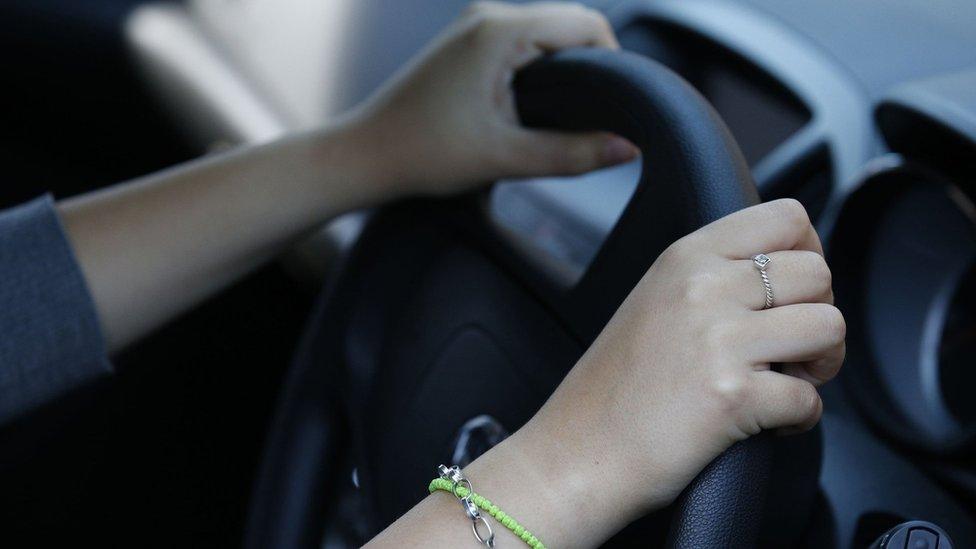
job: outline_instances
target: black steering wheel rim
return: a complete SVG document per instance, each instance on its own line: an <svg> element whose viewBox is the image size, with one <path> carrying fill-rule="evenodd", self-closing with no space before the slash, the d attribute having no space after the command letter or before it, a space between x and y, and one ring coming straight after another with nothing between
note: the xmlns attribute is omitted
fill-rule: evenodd
<svg viewBox="0 0 976 549"><path fill-rule="evenodd" d="M692 86L664 66L633 53L588 49L562 52L525 69L516 79L515 88L520 115L527 124L573 130L608 130L628 138L643 151L642 177L625 211L582 279L571 291L563 313L586 342L591 342L655 258L672 242L706 224L735 211L759 203L759 197L743 155L721 118ZM772 450L766 437L755 437L728 450L699 474L678 500L667 545L675 548L748 547L757 540Z"/></svg>
<svg viewBox="0 0 976 549"><path fill-rule="evenodd" d="M501 237L490 239L493 257L505 263L584 345L592 341L656 256L676 239L716 219L759 201L749 170L733 138L717 114L691 86L664 66L635 54L597 49L574 49L554 54L519 72L514 83L519 114L527 125L571 130L607 130L625 136L642 149L644 167L640 184L620 219L580 282L569 289L550 283L541 273L529 272ZM340 385L344 375L341 361L312 361L309 356L339 356L348 316L357 306L356 297L343 292L344 282L357 276L354 258L344 267L323 299L324 325L312 327L326 337L307 337L284 389L280 409L269 439L267 451L255 488L245 545L251 547L311 547L319 542L321 517L328 507L326 495L338 485L339 451L357 422L341 405ZM668 544L673 547L752 547L757 539L769 477L771 446L768 437L760 436L734 446L708 466L685 491L676 504ZM460 218L466 229L483 236L495 232L480 200L464 199L433 207L442 216Z"/></svg>

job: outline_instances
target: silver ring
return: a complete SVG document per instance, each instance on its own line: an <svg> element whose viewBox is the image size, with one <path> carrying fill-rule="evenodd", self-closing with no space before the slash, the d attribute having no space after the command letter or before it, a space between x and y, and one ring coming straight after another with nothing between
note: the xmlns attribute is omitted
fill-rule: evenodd
<svg viewBox="0 0 976 549"><path fill-rule="evenodd" d="M765 254L759 253L752 258L755 266L760 272L765 293L765 298L764 309L772 308L774 305L774 297L772 288L766 269L767 265L771 262L771 258Z"/></svg>

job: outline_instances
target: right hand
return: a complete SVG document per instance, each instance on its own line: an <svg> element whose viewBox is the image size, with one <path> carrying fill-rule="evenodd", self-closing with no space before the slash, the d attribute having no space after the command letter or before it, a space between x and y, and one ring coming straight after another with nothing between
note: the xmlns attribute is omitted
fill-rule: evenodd
<svg viewBox="0 0 976 549"><path fill-rule="evenodd" d="M544 54L571 47L584 46L618 49L619 45L607 20L597 11L577 3L555 2L532 2L524 4L473 2L462 16L355 111L351 120L369 136L373 160L384 167L382 179L391 181L390 194L427 194L440 195L461 192L501 178L575 174L628 161L637 156L638 150L625 139L603 132L565 132L524 128L519 122L511 85L515 72Z"/></svg>
<svg viewBox="0 0 976 549"><path fill-rule="evenodd" d="M831 278L818 237L803 207L796 200L778 200L733 213L675 242L651 266L594 343L541 410L519 434L553 469L552 482L564 481L587 495L593 512L600 507L593 494L612 493L606 503L613 511L608 520L627 522L673 501L686 485L710 462L729 446L763 430L804 431L817 423L823 407L816 387L837 375L844 358L845 321L833 304ZM751 257L762 252L773 258L767 269L775 292L775 307L763 310L765 293ZM782 374L770 368L772 363L783 364Z"/></svg>

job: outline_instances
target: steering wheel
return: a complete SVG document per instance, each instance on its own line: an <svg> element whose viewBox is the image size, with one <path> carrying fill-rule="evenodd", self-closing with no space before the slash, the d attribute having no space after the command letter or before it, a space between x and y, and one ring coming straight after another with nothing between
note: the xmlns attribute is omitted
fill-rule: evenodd
<svg viewBox="0 0 976 549"><path fill-rule="evenodd" d="M528 419L595 337L652 262L673 241L714 220L760 201L742 154L719 116L689 84L664 66L632 53L587 48L562 51L536 62L518 73L514 85L518 111L526 125L572 130L608 130L628 138L643 151L643 174L627 207L580 281L566 288L526 261L526 255L488 219L483 193L451 200L414 200L377 211L327 289L287 380L252 502L246 545L250 547L316 547L321 540L323 517L337 510L329 495L348 482L349 464L355 465L372 531L377 531L420 499L437 463L449 460L443 453L462 421L487 412L512 430ZM682 548L752 547L756 542L769 484L773 440L761 435L732 447L701 472L673 507L667 545ZM815 470L818 462L812 457L798 461L805 470ZM443 394L462 394L465 398L443 399Z"/></svg>

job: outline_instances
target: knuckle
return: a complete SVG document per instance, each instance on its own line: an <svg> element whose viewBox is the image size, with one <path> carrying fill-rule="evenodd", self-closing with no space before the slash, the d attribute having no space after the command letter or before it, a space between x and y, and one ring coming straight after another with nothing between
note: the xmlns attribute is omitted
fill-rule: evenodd
<svg viewBox="0 0 976 549"><path fill-rule="evenodd" d="M474 12L464 17L460 20L461 38L473 44L484 34L484 30L487 24L487 16L481 12Z"/></svg>
<svg viewBox="0 0 976 549"><path fill-rule="evenodd" d="M821 383L825 383L835 378L839 373L843 365L845 349L842 343L837 352L837 356L818 361L815 367L811 372Z"/></svg>
<svg viewBox="0 0 976 549"><path fill-rule="evenodd" d="M837 307L830 305L825 305L821 310L821 326L829 341L839 343L844 341L846 336L846 322L842 313Z"/></svg>
<svg viewBox="0 0 976 549"><path fill-rule="evenodd" d="M842 343L847 335L847 323L844 319L844 314L835 306L820 302L817 306L806 319L809 324L810 333L820 340L836 344Z"/></svg>
<svg viewBox="0 0 976 549"><path fill-rule="evenodd" d="M468 35L476 39L483 38L491 34L496 25L498 20L497 7L494 2L482 1L473 4L469 7L463 17L464 29Z"/></svg>
<svg viewBox="0 0 976 549"><path fill-rule="evenodd" d="M611 40L615 34L612 25L603 13L596 9L582 4L575 4L575 10L583 23L595 34Z"/></svg>
<svg viewBox="0 0 976 549"><path fill-rule="evenodd" d="M666 265L678 264L682 262L686 254L685 250L683 249L685 245L679 240L669 245L659 256L655 261L655 265L661 264Z"/></svg>
<svg viewBox="0 0 976 549"><path fill-rule="evenodd" d="M786 221L791 227L800 228L805 228L810 225L810 221L809 216L805 208L798 200L791 198L784 198L768 203L770 208L774 211L774 213Z"/></svg>
<svg viewBox="0 0 976 549"><path fill-rule="evenodd" d="M470 3L465 9L463 13L464 16L476 16L497 8L498 4L497 2L490 0L477 0Z"/></svg>
<svg viewBox="0 0 976 549"><path fill-rule="evenodd" d="M730 342L735 341L735 334L736 330L734 324L730 321L718 321L710 324L704 331L701 343L705 352L717 356L721 356L727 352Z"/></svg>
<svg viewBox="0 0 976 549"><path fill-rule="evenodd" d="M832 273L825 259L819 254L812 252L807 252L810 259L809 274L814 280L817 288L821 289L825 294L832 286Z"/></svg>
<svg viewBox="0 0 976 549"><path fill-rule="evenodd" d="M685 262L691 260L694 256L699 246L696 236L697 233L692 233L677 240L670 245L662 252L661 256L670 262Z"/></svg>
<svg viewBox="0 0 976 549"><path fill-rule="evenodd" d="M712 376L709 388L710 397L723 411L731 411L740 409L745 405L748 397L747 389L747 385L742 377L737 375L726 373Z"/></svg>
<svg viewBox="0 0 976 549"><path fill-rule="evenodd" d="M597 25L598 33L606 40L612 43L616 43L616 34L610 22L600 13Z"/></svg>
<svg viewBox="0 0 976 549"><path fill-rule="evenodd" d="M609 30L611 27L605 16L597 10L579 3L578 5L582 11L582 15L595 26L603 30Z"/></svg>
<svg viewBox="0 0 976 549"><path fill-rule="evenodd" d="M713 273L706 271L697 271L685 277L681 282L680 296L685 303L692 304L702 304L707 303L711 300L719 281L718 277Z"/></svg>

